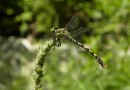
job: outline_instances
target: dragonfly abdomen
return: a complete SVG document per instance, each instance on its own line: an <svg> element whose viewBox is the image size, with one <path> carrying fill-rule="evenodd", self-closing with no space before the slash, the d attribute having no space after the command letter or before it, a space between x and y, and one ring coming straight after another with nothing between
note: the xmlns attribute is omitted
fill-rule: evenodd
<svg viewBox="0 0 130 90"><path fill-rule="evenodd" d="M105 68L106 67L104 62L91 50L90 49L85 47L84 45L78 42L70 36L67 37L70 39L70 40L83 48L88 52L95 57L96 61L103 67L101 68Z"/></svg>

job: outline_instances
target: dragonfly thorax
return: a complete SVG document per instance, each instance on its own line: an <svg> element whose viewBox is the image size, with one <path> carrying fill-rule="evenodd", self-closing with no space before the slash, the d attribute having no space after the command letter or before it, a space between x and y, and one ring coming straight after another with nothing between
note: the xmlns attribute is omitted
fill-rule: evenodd
<svg viewBox="0 0 130 90"><path fill-rule="evenodd" d="M58 37L63 37L69 35L69 32L64 28L52 28L51 31L56 34L54 35Z"/></svg>

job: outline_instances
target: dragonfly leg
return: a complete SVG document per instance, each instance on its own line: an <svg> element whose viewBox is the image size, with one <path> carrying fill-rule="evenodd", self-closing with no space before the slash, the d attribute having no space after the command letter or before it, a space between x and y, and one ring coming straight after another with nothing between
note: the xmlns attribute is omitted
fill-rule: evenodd
<svg viewBox="0 0 130 90"><path fill-rule="evenodd" d="M56 46L59 47L61 46L61 43L60 38L56 37Z"/></svg>

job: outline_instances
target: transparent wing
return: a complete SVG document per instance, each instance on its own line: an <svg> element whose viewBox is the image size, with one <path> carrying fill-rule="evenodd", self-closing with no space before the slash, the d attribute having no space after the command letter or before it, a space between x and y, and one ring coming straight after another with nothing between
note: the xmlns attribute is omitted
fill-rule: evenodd
<svg viewBox="0 0 130 90"><path fill-rule="evenodd" d="M69 31L71 31L77 29L79 25L79 20L77 16L73 16L70 21L66 24L65 28Z"/></svg>
<svg viewBox="0 0 130 90"><path fill-rule="evenodd" d="M81 27L76 30L71 31L70 34L73 38L75 38L89 31L90 30L86 27Z"/></svg>

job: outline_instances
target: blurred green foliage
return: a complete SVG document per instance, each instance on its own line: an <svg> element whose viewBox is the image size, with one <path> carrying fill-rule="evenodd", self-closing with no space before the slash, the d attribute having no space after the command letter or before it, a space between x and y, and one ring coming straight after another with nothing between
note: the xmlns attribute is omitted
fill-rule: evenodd
<svg viewBox="0 0 130 90"><path fill-rule="evenodd" d="M38 36L42 36L49 32L50 28L55 27L64 27L65 25L75 13L78 16L81 22L81 26L85 26L88 27L89 31L83 35L82 40L85 45L89 47L94 51L105 61L107 65L107 69L103 70L99 68L101 67L95 62L93 57L78 47L74 46L70 46L73 44L63 44L62 48L55 51L48 56L46 62L45 66L44 71L47 75L43 79L43 88L46 90L130 90L130 84L129 80L130 76L129 70L130 56L130 24L130 0L72 0L74 1L68 0L21 0L15 1L11 0L7 2L8 1L2 0L0 4L0 14L1 18L0 27L0 35L3 36L10 36L8 35L20 36L32 34L34 37ZM3 79L1 78L8 78L7 73L12 72L11 66L13 67L14 65L4 63L3 54L0 54L0 69L2 70L0 84L0 89L6 85L6 89L12 87L4 83L6 82L11 83L10 80ZM22 86L20 86L18 82L13 90L21 90ZM1 66L3 62L6 67ZM13 78L14 77L18 76L14 74L14 76L11 74ZM0 53L5 53L2 50ZM2 46L2 41L0 43ZM26 58L26 53L24 53ZM30 76L31 78L31 73ZM16 80L18 79L13 79ZM27 81L22 81L25 82Z"/></svg>
<svg viewBox="0 0 130 90"><path fill-rule="evenodd" d="M26 88L27 88L28 83L31 83L27 81L30 79L28 77L28 74L26 72L30 73L33 70L29 69L29 65L30 61L32 61L31 59L35 58L31 55L34 54L31 50L28 50L30 49L25 46L27 46L24 42L26 41L24 40L19 38L19 39L13 37L7 38L9 39L1 37L0 38L0 72L1 70L0 77L0 90L22 90ZM28 67L28 69L24 69L26 68ZM27 63L27 67L26 65ZM28 78L28 80L26 79Z"/></svg>

